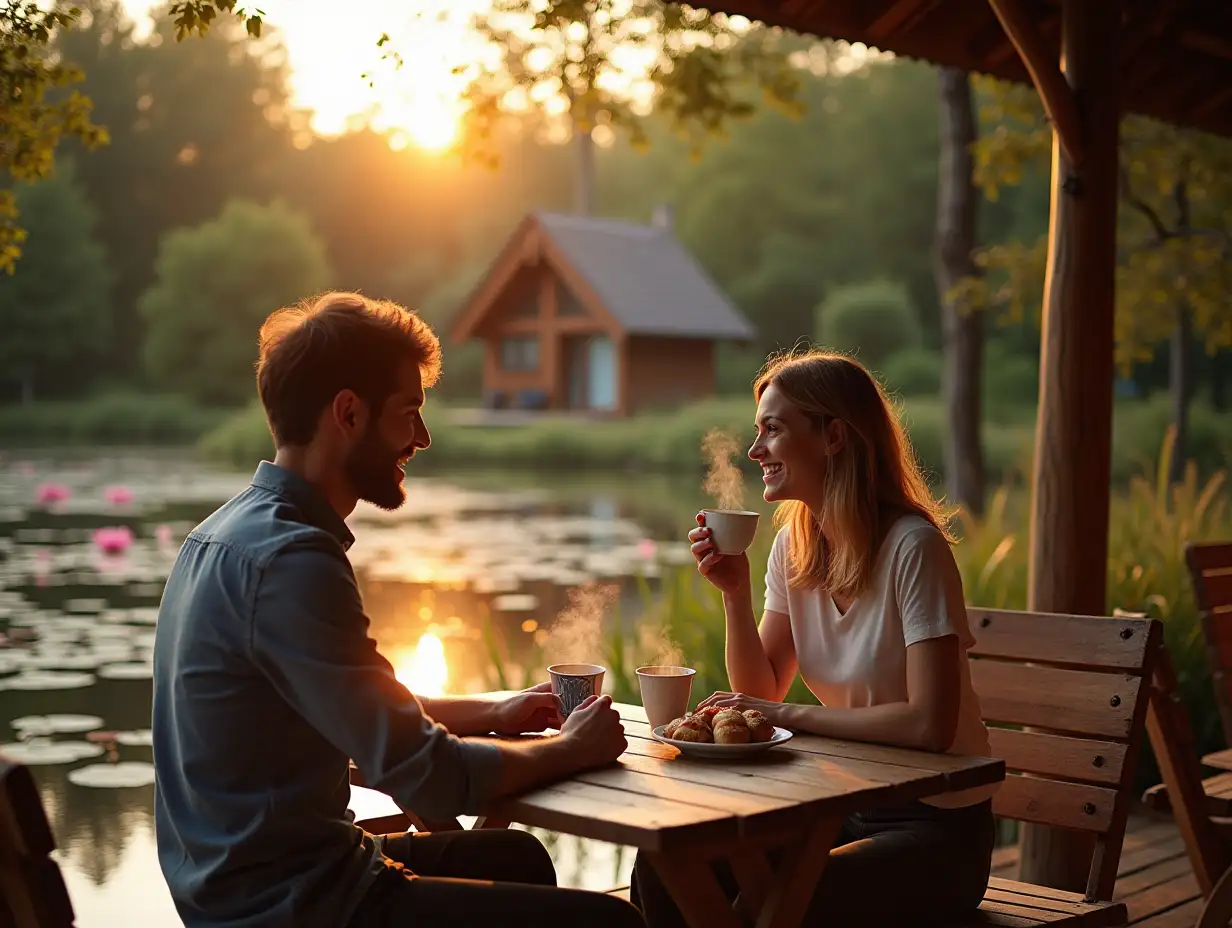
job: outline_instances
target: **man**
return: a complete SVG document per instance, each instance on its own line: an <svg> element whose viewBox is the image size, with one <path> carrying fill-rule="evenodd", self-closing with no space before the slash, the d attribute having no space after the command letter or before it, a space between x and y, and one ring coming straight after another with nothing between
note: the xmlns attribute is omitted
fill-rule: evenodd
<svg viewBox="0 0 1232 928"><path fill-rule="evenodd" d="M261 462L250 486L202 522L186 539L165 587L156 635L153 715L157 838L160 862L180 916L188 927L464 925L548 923L625 926L642 925L637 909L614 897L557 888L548 852L527 832L497 830L429 835L371 836L348 821L348 760L353 758L369 784L427 819L479 812L491 800L616 760L627 744L609 697L590 701L571 715L557 735L518 744L474 736L540 731L559 723L559 703L550 692L530 690L503 701L461 698L416 699L395 678L391 665L377 652L346 551L354 539L344 521L361 498L389 510L403 504L404 465L431 442L422 415L424 392L440 373L440 345L428 325L403 307L336 292L272 315L261 328L257 384L276 448L274 462Z"/></svg>

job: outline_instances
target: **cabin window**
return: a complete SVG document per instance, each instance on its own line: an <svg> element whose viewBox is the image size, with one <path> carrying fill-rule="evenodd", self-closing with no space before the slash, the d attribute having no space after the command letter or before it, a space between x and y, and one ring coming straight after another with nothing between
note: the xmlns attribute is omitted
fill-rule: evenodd
<svg viewBox="0 0 1232 928"><path fill-rule="evenodd" d="M539 368L539 341L537 336L512 336L502 339L501 346L501 367L507 371L533 371Z"/></svg>

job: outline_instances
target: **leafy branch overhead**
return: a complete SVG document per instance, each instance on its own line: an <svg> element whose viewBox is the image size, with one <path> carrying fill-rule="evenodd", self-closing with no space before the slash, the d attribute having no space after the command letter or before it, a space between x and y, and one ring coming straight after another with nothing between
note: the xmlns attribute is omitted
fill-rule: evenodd
<svg viewBox="0 0 1232 928"><path fill-rule="evenodd" d="M766 101L789 112L799 113L799 78L781 34L761 26L658 0L496 0L491 12L474 16L473 26L495 52L491 60L459 66L455 72L466 78L463 150L467 156L492 163L493 135L506 112L537 111L571 132L590 133L600 127L626 131L635 147L648 143L642 117L650 103L698 150L706 138L722 132L728 119L751 116L757 103L745 91L751 82L760 89Z"/></svg>
<svg viewBox="0 0 1232 928"><path fill-rule="evenodd" d="M1190 312L1195 331L1211 351L1232 345L1232 141L1191 130L1184 130L1131 114L1121 124L1116 336L1118 362L1124 367L1150 357L1151 349L1171 336L1181 312ZM1019 185L1032 171L1046 177L1050 168L1052 135L1034 89L981 77L974 79L980 98L981 135L975 150L975 180L990 200L996 200L1003 188ZM984 248L975 257L983 275L963 281L959 295L970 307L999 307L1012 318L1021 318L1029 306L1036 312L1041 304L1047 252L1045 236L1034 242L1009 242Z"/></svg>
<svg viewBox="0 0 1232 928"><path fill-rule="evenodd" d="M10 184L36 181L47 177L53 172L56 149L62 140L74 138L91 148L108 143L107 131L91 121L92 102L73 86L82 82L83 73L54 54L51 48L58 33L72 28L81 19L81 10L58 1L50 4L36 0L0 0L0 124L5 128L0 140L0 173L8 182L0 191L0 269L11 273L21 255L27 232L20 226L18 205ZM230 13L242 17L251 36L260 36L263 11L238 6L235 0L185 0L171 4L169 12L175 22L177 40L194 33L204 35L220 13Z"/></svg>

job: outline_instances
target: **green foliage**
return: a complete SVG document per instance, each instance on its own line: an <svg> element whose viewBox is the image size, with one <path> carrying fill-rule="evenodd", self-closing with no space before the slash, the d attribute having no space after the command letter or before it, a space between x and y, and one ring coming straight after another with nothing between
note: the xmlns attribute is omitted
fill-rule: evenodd
<svg viewBox="0 0 1232 928"><path fill-rule="evenodd" d="M61 445L180 445L192 443L220 424L226 415L224 411L203 408L184 397L172 395L152 395L117 391L97 395L87 400L59 401L37 401L28 405L0 405L0 447L41 447Z"/></svg>
<svg viewBox="0 0 1232 928"><path fill-rule="evenodd" d="M90 122L90 101L78 91L58 92L82 81L81 71L55 55L51 45L58 32L71 28L80 11L57 2L48 5L29 0L0 0L0 126L4 126L4 144L0 145L0 176L5 184L36 181L51 175L54 164L54 153L62 138L77 138L90 147L106 142L106 132ZM0 270L12 271L20 257L27 230L19 226L20 204L11 189L0 188Z"/></svg>
<svg viewBox="0 0 1232 928"><path fill-rule="evenodd" d="M218 218L193 229L178 230L166 236L157 261L157 283L143 296L139 306L149 328L144 357L152 381L208 404L238 404L252 396L257 331L270 312L320 291L328 282L324 250L305 218L282 203L265 206L238 201L229 204Z"/></svg>
<svg viewBox="0 0 1232 928"><path fill-rule="evenodd" d="M1194 329L1211 351L1232 346L1232 141L1133 115L1122 120L1121 133L1116 332L1118 362L1126 372L1135 361L1150 360L1152 348L1172 335L1181 309L1191 312ZM976 150L976 180L994 200L1003 187L1016 185L1032 174L1047 174L1052 136L1033 88L979 78L983 133ZM1039 310L1046 259L1046 236L1031 241L1001 243L985 249L976 257L986 276L964 282L964 294L970 303L1004 309L1012 321Z"/></svg>
<svg viewBox="0 0 1232 928"><path fill-rule="evenodd" d="M637 97L653 96L656 108L698 149L704 138L719 133L728 120L750 116L757 99L743 92L750 82L761 90L765 99L795 112L799 80L778 34L757 24L748 30L734 30L725 16L659 0L633 0L621 4L607 0L495 0L490 11L474 15L473 28L490 43L499 58L492 63L477 59L457 68L467 78L463 149L468 156L495 164L492 139L511 103L538 106L541 113L561 113L569 130L589 135L598 127L626 130L635 145L644 146L648 141Z"/></svg>
<svg viewBox="0 0 1232 928"><path fill-rule="evenodd" d="M920 321L905 286L882 279L838 288L830 292L818 308L816 328L818 340L825 345L856 355L866 366L877 367L896 353L921 346L922 340Z"/></svg>
<svg viewBox="0 0 1232 928"><path fill-rule="evenodd" d="M22 213L28 234L24 257L9 278L0 279L0 372L0 383L7 379L21 385L23 400L32 400L37 391L60 386L66 381L80 386L82 374L99 359L108 333L107 304L108 272L103 251L93 234L95 216L69 171L57 176L17 187L14 198Z"/></svg>
<svg viewBox="0 0 1232 928"><path fill-rule="evenodd" d="M879 369L880 378L887 389L907 397L924 396L938 397L941 393L943 360L937 352L923 347L915 347L893 353L882 362Z"/></svg>

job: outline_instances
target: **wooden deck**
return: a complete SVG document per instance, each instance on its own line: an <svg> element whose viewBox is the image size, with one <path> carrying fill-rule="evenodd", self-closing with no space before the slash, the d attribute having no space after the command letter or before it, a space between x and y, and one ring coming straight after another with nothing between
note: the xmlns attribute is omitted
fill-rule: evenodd
<svg viewBox="0 0 1232 928"><path fill-rule="evenodd" d="M1118 870L1115 899L1126 902L1130 924L1144 928L1195 928L1203 902L1178 830L1172 821L1139 814L1130 818ZM996 851L993 862L993 875L1013 879L1017 876L1018 862L1017 847L1012 846Z"/></svg>
<svg viewBox="0 0 1232 928"><path fill-rule="evenodd" d="M1196 926L1203 903L1178 830L1171 821L1140 814L1130 818L1119 867L1115 898L1127 904L1130 924L1142 928L1192 928ZM998 850L994 855L992 875L1009 879L1017 878L1018 852L1016 845ZM628 887L621 887L611 892L628 900Z"/></svg>

